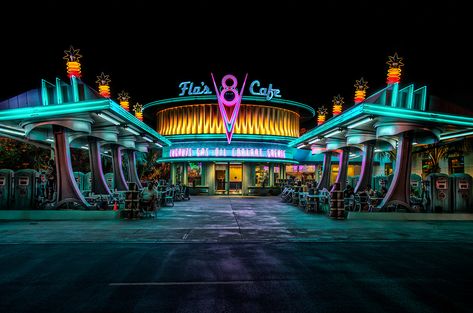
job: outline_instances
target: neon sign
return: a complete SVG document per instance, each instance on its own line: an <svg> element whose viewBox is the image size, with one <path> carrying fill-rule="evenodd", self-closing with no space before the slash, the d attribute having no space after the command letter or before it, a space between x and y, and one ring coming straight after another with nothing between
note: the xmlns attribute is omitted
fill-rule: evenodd
<svg viewBox="0 0 473 313"><path fill-rule="evenodd" d="M271 82L268 87L268 88L259 88L258 92L254 90L255 86L260 87L260 83L258 80L254 80L250 85L249 90L252 95L262 96L266 97L266 100L270 100L274 97L281 98L280 91L279 89L273 89Z"/></svg>
<svg viewBox="0 0 473 313"><path fill-rule="evenodd" d="M210 88L203 82L200 83L200 85L190 81L180 82L179 86L180 92L177 96L185 96L206 95L213 94ZM267 101L269 101L274 98L282 98L280 90L272 87L274 86L270 83L267 87L261 87L261 84L259 80L254 80L250 85L249 90L250 94L256 96L260 96L265 97Z"/></svg>
<svg viewBox="0 0 473 313"><path fill-rule="evenodd" d="M185 81L187 82L182 82L178 85L181 90L181 94L180 92L179 96L185 96L187 90L187 95L195 95L212 94L212 92L208 86L203 82L201 82L201 86L194 86L194 83L189 81Z"/></svg>
<svg viewBox="0 0 473 313"><path fill-rule="evenodd" d="M398 56L397 51L393 56L389 56L389 60L390 61L386 62L389 66L387 77L387 84L393 84L398 83L400 82L401 70L401 66L404 66L404 63L402 62L402 58Z"/></svg>
<svg viewBox="0 0 473 313"><path fill-rule="evenodd" d="M74 49L71 45L69 50L64 50L65 54L66 55L62 58L68 61L66 62L67 68L68 76L70 79L73 75L74 76L78 78L81 78L81 65L79 59L83 56L79 54L80 50L81 49Z"/></svg>
<svg viewBox="0 0 473 313"><path fill-rule="evenodd" d="M173 158L190 157L231 157L235 158L242 157L270 158L278 158L282 159L286 158L286 151L281 149L271 149L253 148L255 147L247 148L235 148L229 149L221 148L215 147L217 148L174 148L169 150L169 157Z"/></svg>
<svg viewBox="0 0 473 313"><path fill-rule="evenodd" d="M245 77L240 93L237 88L238 84L236 77L230 74L225 75L221 80L221 84L223 88L220 92L215 81L213 74L211 73L212 80L214 85L217 96L220 112L222 116L225 128L226 135L228 144L230 144L232 137L236 120L238 116L239 111L242 97L248 74L245 75ZM231 82L231 85L227 85L228 82Z"/></svg>

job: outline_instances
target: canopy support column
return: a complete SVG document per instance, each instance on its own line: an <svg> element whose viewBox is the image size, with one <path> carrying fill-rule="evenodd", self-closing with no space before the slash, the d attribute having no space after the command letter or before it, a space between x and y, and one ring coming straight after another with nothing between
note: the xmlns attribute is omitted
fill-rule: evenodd
<svg viewBox="0 0 473 313"><path fill-rule="evenodd" d="M409 209L410 207L410 178L412 161L411 158L413 137L412 131L406 132L399 135L399 139L396 157L396 165L393 180L382 202L379 204L378 209L385 210L390 205L395 205L395 204L403 206Z"/></svg>
<svg viewBox="0 0 473 313"><path fill-rule="evenodd" d="M97 138L93 137L89 137L88 142L89 148L89 152L91 171L91 191L95 194L105 194L109 195L112 194L106 182L103 172L101 156L101 149L100 144Z"/></svg>
<svg viewBox="0 0 473 313"><path fill-rule="evenodd" d="M53 125L54 140L54 156L56 164L56 172L57 176L56 178L57 182L56 187L57 200L56 207L60 207L66 203L78 203L86 207L90 207L90 204L85 199L78 187L75 178L74 178L71 160L70 148L68 134L68 130L61 126Z"/></svg>
<svg viewBox="0 0 473 313"><path fill-rule="evenodd" d="M329 189L330 183L331 163L332 152L330 151L328 152L324 152L323 167L321 179L318 185L317 184L317 189L322 189L324 188Z"/></svg>
<svg viewBox="0 0 473 313"><path fill-rule="evenodd" d="M132 182L136 184L139 189L143 188L140 181L137 171L136 164L136 151L134 150L126 150L126 155L128 159L128 175L130 182Z"/></svg>
<svg viewBox="0 0 473 313"><path fill-rule="evenodd" d="M345 190L347 183L347 175L349 160L349 147L345 147L340 149L339 156L339 168L337 177L335 183L339 183L340 185L341 190Z"/></svg>
<svg viewBox="0 0 473 313"><path fill-rule="evenodd" d="M371 184L373 169L374 148L375 148L374 144L370 143L364 143L363 149L363 153L362 166L359 180L355 188L354 192L357 193L365 189L367 185Z"/></svg>
<svg viewBox="0 0 473 313"><path fill-rule="evenodd" d="M122 158L121 154L122 148L120 145L113 144L110 146L111 150L112 159L114 178L115 188L119 191L127 191L128 187L124 176L122 164Z"/></svg>

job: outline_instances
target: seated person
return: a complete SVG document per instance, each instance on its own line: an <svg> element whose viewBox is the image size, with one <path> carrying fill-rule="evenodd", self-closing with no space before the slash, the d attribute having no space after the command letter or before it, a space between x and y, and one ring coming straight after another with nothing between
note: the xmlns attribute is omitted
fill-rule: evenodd
<svg viewBox="0 0 473 313"><path fill-rule="evenodd" d="M378 192L377 196L381 198L384 198L387 192L387 188L384 186L382 186L380 190Z"/></svg>
<svg viewBox="0 0 473 313"><path fill-rule="evenodd" d="M370 184L368 184L367 186L366 184L366 188L365 190L369 197L374 197L375 195L375 190L373 189L372 188Z"/></svg>
<svg viewBox="0 0 473 313"><path fill-rule="evenodd" d="M351 185L347 185L343 192L344 192L344 198L349 198L354 195L354 190L352 186Z"/></svg>
<svg viewBox="0 0 473 313"><path fill-rule="evenodd" d="M156 189L154 187L154 183L150 182L147 187L146 189L145 187L141 193L140 203L145 206L147 206L147 210L150 211L155 211L156 209L156 204L158 197L158 193Z"/></svg>

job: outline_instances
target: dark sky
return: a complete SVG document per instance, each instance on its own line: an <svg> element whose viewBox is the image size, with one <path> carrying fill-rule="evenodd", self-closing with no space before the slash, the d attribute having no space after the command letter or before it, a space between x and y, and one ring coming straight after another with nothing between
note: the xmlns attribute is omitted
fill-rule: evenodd
<svg viewBox="0 0 473 313"><path fill-rule="evenodd" d="M2 41L0 63L1 77L0 100L39 86L42 78L52 81L57 77L67 79L63 51L71 45L80 49L84 82L95 87L96 75L103 71L111 76L111 87L113 99L122 88L130 92L132 103L137 101L141 103L177 96L179 81L211 82L211 71L219 77L231 72L241 79L248 72L250 81L257 79L264 85L270 83L281 90L283 98L303 102L313 106L330 105L333 96L340 94L345 98L347 107L352 105L354 81L362 76L369 82L369 93L385 86L388 56L396 52L404 59L402 83L414 82L418 86L427 85L430 93L463 106L470 106L473 102L470 78L473 72L471 59L473 55L470 11L460 2L448 1L378 1L373 2L353 1L346 3L335 1L241 1L139 1L119 2L97 1L90 3L79 1L41 1L33 5L18 1L14 3L2 3L0 25Z"/></svg>

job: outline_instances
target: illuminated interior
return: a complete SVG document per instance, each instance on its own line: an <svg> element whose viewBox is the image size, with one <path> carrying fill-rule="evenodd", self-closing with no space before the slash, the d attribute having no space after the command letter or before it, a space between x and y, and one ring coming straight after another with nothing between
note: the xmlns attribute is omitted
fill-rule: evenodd
<svg viewBox="0 0 473 313"><path fill-rule="evenodd" d="M157 112L157 132L163 135L198 134L217 134L224 133L224 127L217 104L199 104L197 105L187 105L165 109ZM235 126L235 134L273 135L278 136L299 137L299 114L295 112L285 109L260 105L242 104L240 110Z"/></svg>

